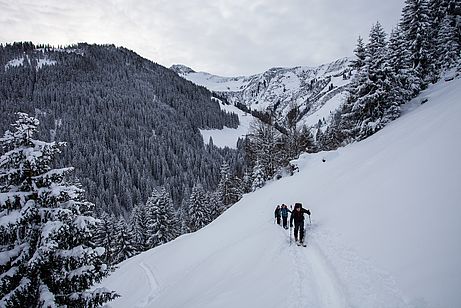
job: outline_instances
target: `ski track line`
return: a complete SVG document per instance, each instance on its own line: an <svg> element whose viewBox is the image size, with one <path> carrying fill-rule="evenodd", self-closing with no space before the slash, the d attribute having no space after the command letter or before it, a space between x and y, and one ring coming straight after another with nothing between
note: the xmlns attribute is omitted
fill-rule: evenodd
<svg viewBox="0 0 461 308"><path fill-rule="evenodd" d="M328 262L318 245L311 241L306 249L303 253L311 268L312 274L314 278L321 307L336 308L343 308L348 306L347 301L340 282L333 267Z"/></svg>
<svg viewBox="0 0 461 308"><path fill-rule="evenodd" d="M347 301L344 290L338 278L332 265L328 264L328 261L318 245L309 237L314 226L308 225L306 228L306 239L307 247L299 247L293 242L291 252L293 256L296 277L295 288L297 293L298 303L292 303L294 307L339 308L343 308L348 307ZM312 296L316 297L316 301L312 302Z"/></svg>
<svg viewBox="0 0 461 308"><path fill-rule="evenodd" d="M141 302L140 307L144 307L148 305L155 297L157 294L159 290L159 284L156 278L155 277L154 273L151 268L144 263L145 262L140 262L138 265L143 269L145 276L146 276L150 291L146 299Z"/></svg>
<svg viewBox="0 0 461 308"><path fill-rule="evenodd" d="M297 250L306 249L303 247L299 247L293 242L291 251L293 263L293 267L295 268L294 274L295 278L294 284L294 288L296 296L294 296L295 300L290 302L289 307L303 308L304 307L316 307L315 304L313 290L313 286L308 278L312 276L310 272L310 267L308 266L304 256L302 256L302 252Z"/></svg>

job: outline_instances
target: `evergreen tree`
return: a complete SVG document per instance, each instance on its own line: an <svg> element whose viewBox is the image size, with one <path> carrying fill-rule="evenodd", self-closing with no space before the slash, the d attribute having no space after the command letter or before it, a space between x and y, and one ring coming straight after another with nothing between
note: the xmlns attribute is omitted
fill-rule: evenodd
<svg viewBox="0 0 461 308"><path fill-rule="evenodd" d="M355 50L354 48L355 59L352 60L351 63L350 67L354 70L359 71L365 64L365 56L366 58L365 52L365 48L362 37L359 36L357 43Z"/></svg>
<svg viewBox="0 0 461 308"><path fill-rule="evenodd" d="M93 239L96 246L103 247L105 250L104 255L104 262L110 265L115 264L114 259L114 255L116 248L116 220L114 216L110 214L103 212L99 220L96 225L95 235Z"/></svg>
<svg viewBox="0 0 461 308"><path fill-rule="evenodd" d="M113 255L114 263L115 265L137 254L138 252L135 245L134 240L134 236L132 231L129 227L127 223L124 218L119 218L115 226L115 247Z"/></svg>
<svg viewBox="0 0 461 308"><path fill-rule="evenodd" d="M436 57L433 61L437 61L437 67L443 70L449 69L457 66L461 58L461 46L459 38L460 32L457 26L456 17L453 15L445 15L441 21L436 38L435 50L437 50Z"/></svg>
<svg viewBox="0 0 461 308"><path fill-rule="evenodd" d="M232 205L239 201L242 197L243 193L243 185L242 181L239 177L235 176L231 179L231 184L228 198L230 202L230 205Z"/></svg>
<svg viewBox="0 0 461 308"><path fill-rule="evenodd" d="M387 59L386 63L391 85L388 94L389 99L395 101L400 105L410 100L418 90L416 78L412 72L412 68L409 61L405 60L410 58L410 51L406 48L406 44L401 30L399 26L398 26L392 30L389 41Z"/></svg>
<svg viewBox="0 0 461 308"><path fill-rule="evenodd" d="M288 162L289 160L297 158L299 154L303 151L302 147L300 143L301 133L298 127L297 122L300 114L299 112L299 108L295 103L291 103L290 109L287 114L286 119L288 132L288 136L286 137L286 141L282 143L282 146L280 149L280 155L284 155L286 156L280 161L284 161ZM281 135L282 140L285 139L283 135Z"/></svg>
<svg viewBox="0 0 461 308"><path fill-rule="evenodd" d="M319 150L321 150L323 149L322 142L323 136L323 132L321 128L318 128L316 132L315 137L316 144ZM343 108L344 110L344 107Z"/></svg>
<svg viewBox="0 0 461 308"><path fill-rule="evenodd" d="M392 88L392 80L387 60L387 51L385 37L385 33L380 24L377 23L371 28L369 41L366 47L366 58L364 67L355 75L350 90L350 94L346 102L342 108L342 115L338 125L337 132L341 131L341 139L353 138L360 140L365 138L371 135L399 116L400 109L397 102L389 98L388 94ZM335 132L330 129L330 133Z"/></svg>
<svg viewBox="0 0 461 308"><path fill-rule="evenodd" d="M211 222L208 204L207 203L205 191L201 185L195 185L192 190L189 200L189 204L188 208L187 219L188 228L189 232L194 232L200 229L205 226L210 222Z"/></svg>
<svg viewBox="0 0 461 308"><path fill-rule="evenodd" d="M425 88L427 84L426 79L429 75L430 71L430 55L431 53L429 39L429 30L431 25L429 18L429 9L427 0L405 0L404 8L402 10L402 14L400 22L400 26L405 40L409 58L405 59L409 64L412 69L412 72L416 78L417 84L411 86L417 90L412 94L416 95L420 90Z"/></svg>
<svg viewBox="0 0 461 308"><path fill-rule="evenodd" d="M259 162L263 169L265 179L271 179L275 174L279 167L286 165L285 154L280 152L283 147L283 142L281 142L281 133L271 124L273 119L270 124L265 123L260 120L256 120L251 125L249 134L252 151L256 154L255 159ZM254 162L250 165L254 165L257 162Z"/></svg>
<svg viewBox="0 0 461 308"><path fill-rule="evenodd" d="M180 222L180 233L182 234L186 234L192 232L189 228L188 218L189 206L189 200L183 200L183 202L180 208L178 209L177 218Z"/></svg>
<svg viewBox="0 0 461 308"><path fill-rule="evenodd" d="M148 210L149 222L149 242L151 247L155 247L159 245L164 244L174 239L180 235L180 225L176 218L176 215L173 207L171 198L164 188L159 189L161 190L154 190L151 196L147 201L146 206Z"/></svg>
<svg viewBox="0 0 461 308"><path fill-rule="evenodd" d="M220 202L221 202L223 206L227 207L231 205L232 203L231 193L232 187L232 180L229 165L227 161L224 161L222 165L221 164L220 175L220 181L218 185L218 193L220 197Z"/></svg>
<svg viewBox="0 0 461 308"><path fill-rule="evenodd" d="M308 126L304 125L301 130L299 143L300 145L300 151L303 151L309 153L314 153L318 151L314 138L311 132L307 127Z"/></svg>
<svg viewBox="0 0 461 308"><path fill-rule="evenodd" d="M252 187L253 181L252 174L250 171L246 170L245 169L244 174L242 181L242 185L243 193L248 193L252 191Z"/></svg>
<svg viewBox="0 0 461 308"><path fill-rule="evenodd" d="M102 259L104 249L100 247L91 247L90 243L96 221L89 213L93 205L83 199L82 190L66 180L66 176L73 168L52 169L50 166L63 143L48 143L33 138L39 124L38 120L23 113L18 113L19 118L13 126L13 132L7 130L0 140L4 153L0 159L0 307L54 307L59 306L82 307L92 307L100 305L116 297L115 293L102 288L88 291L92 285L108 275L109 269Z"/></svg>
<svg viewBox="0 0 461 308"><path fill-rule="evenodd" d="M134 239L136 250L141 252L150 249L149 242L149 236L148 229L149 223L148 216L146 208L144 204L139 204L134 207L130 221L131 227L133 231Z"/></svg>
<svg viewBox="0 0 461 308"><path fill-rule="evenodd" d="M264 186L265 182L265 179L263 167L258 161L255 165L253 169L252 177L253 179L252 187L252 191L254 191Z"/></svg>

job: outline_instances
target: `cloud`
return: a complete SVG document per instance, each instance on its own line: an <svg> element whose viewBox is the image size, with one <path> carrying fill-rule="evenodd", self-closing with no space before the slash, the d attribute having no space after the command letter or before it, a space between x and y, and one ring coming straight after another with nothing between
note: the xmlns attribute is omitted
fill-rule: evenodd
<svg viewBox="0 0 461 308"><path fill-rule="evenodd" d="M379 0L288 0L284 1L268 0L139 0L119 0L101 1L77 0L63 1L51 0L38 2L25 0L11 1L0 0L0 43L27 40L37 43L68 44L79 42L100 43L111 43L129 48L143 56L166 66L176 63L185 64L195 69L225 75L239 75L261 72L273 66L316 65L352 54L358 35L367 37L371 25L379 19L387 31L398 21L404 0L383 1Z"/></svg>

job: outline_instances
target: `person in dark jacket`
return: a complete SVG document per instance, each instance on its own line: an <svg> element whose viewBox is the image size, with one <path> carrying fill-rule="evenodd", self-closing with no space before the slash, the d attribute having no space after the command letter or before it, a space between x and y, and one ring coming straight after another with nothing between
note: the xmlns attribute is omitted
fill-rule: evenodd
<svg viewBox="0 0 461 308"><path fill-rule="evenodd" d="M301 203L295 203L295 205L294 209L291 213L290 220L290 227L293 227L293 221L295 225L294 229L294 233L295 241L297 242L299 238L299 243L303 245L304 239L304 213L311 215L310 211L303 208Z"/></svg>
<svg viewBox="0 0 461 308"><path fill-rule="evenodd" d="M288 213L291 212L288 208L287 205L283 204L282 205L280 211L281 211L282 223L284 228L287 229L288 229L288 222L287 224L288 217Z"/></svg>
<svg viewBox="0 0 461 308"><path fill-rule="evenodd" d="M274 212L275 218L277 222L278 225L280 225L280 221L281 213L280 205L277 205L277 206Z"/></svg>

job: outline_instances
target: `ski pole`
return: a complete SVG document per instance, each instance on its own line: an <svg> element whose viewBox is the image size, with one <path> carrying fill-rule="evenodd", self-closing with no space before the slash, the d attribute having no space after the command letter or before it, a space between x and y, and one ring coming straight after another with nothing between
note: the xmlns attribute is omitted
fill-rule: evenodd
<svg viewBox="0 0 461 308"><path fill-rule="evenodd" d="M289 233L290 239L290 247L292 243L292 239L291 232L292 228L290 224L290 229Z"/></svg>
<svg viewBox="0 0 461 308"><path fill-rule="evenodd" d="M303 223L303 228L304 226L303 231L303 237L302 241L304 247L307 241L306 236L306 230L304 222Z"/></svg>
<svg viewBox="0 0 461 308"><path fill-rule="evenodd" d="M311 225L311 218L309 213L309 219Z"/></svg>

